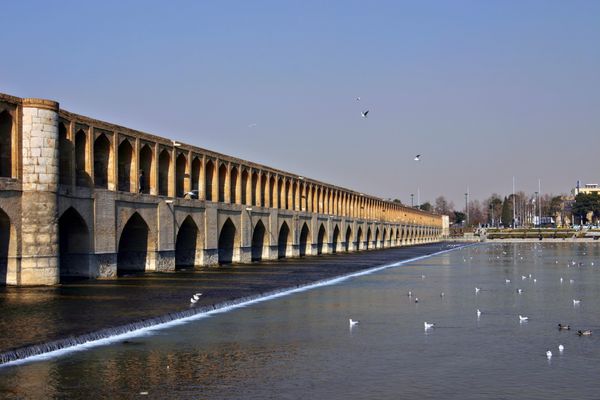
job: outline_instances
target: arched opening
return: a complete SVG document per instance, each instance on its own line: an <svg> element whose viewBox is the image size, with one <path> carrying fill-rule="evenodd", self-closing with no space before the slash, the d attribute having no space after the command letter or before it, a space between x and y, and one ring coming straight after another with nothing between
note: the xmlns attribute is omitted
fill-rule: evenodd
<svg viewBox="0 0 600 400"><path fill-rule="evenodd" d="M71 154L73 149L71 141L67 138L67 129L64 123L60 121L59 126L59 180L60 184L65 185L71 185ZM2 121L0 123L0 129L2 129L1 127ZM4 148L0 144L0 149Z"/></svg>
<svg viewBox="0 0 600 400"><path fill-rule="evenodd" d="M236 190L238 178L238 174L237 169L236 167L232 167L230 173L230 199L231 203L239 203L239 199L237 199L236 194Z"/></svg>
<svg viewBox="0 0 600 400"><path fill-rule="evenodd" d="M286 180L285 185L285 209L290 210L291 210L293 206L292 191L292 186L289 180Z"/></svg>
<svg viewBox="0 0 600 400"><path fill-rule="evenodd" d="M278 191L277 195L279 200L278 204L280 209L285 209L286 207L286 202L285 187L284 182L282 178L278 178Z"/></svg>
<svg viewBox="0 0 600 400"><path fill-rule="evenodd" d="M8 111L5 110L0 113L0 177L12 177L12 131L13 121L12 117Z"/></svg>
<svg viewBox="0 0 600 400"><path fill-rule="evenodd" d="M324 224L321 224L318 232L317 241L317 255L323 254L324 247L326 236L326 231L323 225Z"/></svg>
<svg viewBox="0 0 600 400"><path fill-rule="evenodd" d="M252 175L251 188L251 197L252 205L257 205L259 202L258 194L256 189L258 184L258 175L255 171Z"/></svg>
<svg viewBox="0 0 600 400"><path fill-rule="evenodd" d="M251 249L251 261L261 261L265 250L265 246L266 230L264 224L259 220L256 224L253 231Z"/></svg>
<svg viewBox="0 0 600 400"><path fill-rule="evenodd" d="M219 264L231 264L234 259L234 253L236 242L236 230L235 226L229 217L224 224L221 230L218 241L218 260Z"/></svg>
<svg viewBox="0 0 600 400"><path fill-rule="evenodd" d="M132 178L131 174L133 157L133 148L130 142L126 139L119 145L118 152L118 190L128 192L133 191Z"/></svg>
<svg viewBox="0 0 600 400"><path fill-rule="evenodd" d="M292 185L292 189L291 204L290 209L295 210L299 209L299 205L297 201L298 197L298 183L296 182L295 181Z"/></svg>
<svg viewBox="0 0 600 400"><path fill-rule="evenodd" d="M158 194L164 196L169 196L169 171L170 167L171 159L169 152L164 148L159 155L159 171Z"/></svg>
<svg viewBox="0 0 600 400"><path fill-rule="evenodd" d="M266 193L267 180L266 175L263 174L261 179L259 195L261 200L261 206L264 207L266 206L267 200L265 195Z"/></svg>
<svg viewBox="0 0 600 400"><path fill-rule="evenodd" d="M182 153L177 156L176 163L176 197L183 197L185 192L185 180L186 174L187 160L186 156Z"/></svg>
<svg viewBox="0 0 600 400"><path fill-rule="evenodd" d="M311 244L310 241L310 234L308 226L306 223L304 223L301 230L300 234L299 247L299 256L302 257L306 255L307 253L307 249L310 249Z"/></svg>
<svg viewBox="0 0 600 400"><path fill-rule="evenodd" d="M243 204L248 205L252 202L250 201L249 203L248 198L247 188L248 184L248 172L245 170L242 171L241 190L241 200Z"/></svg>
<svg viewBox="0 0 600 400"><path fill-rule="evenodd" d="M283 222L279 232L278 241L278 258L284 258L289 255L291 248L291 237L289 228L286 222Z"/></svg>
<svg viewBox="0 0 600 400"><path fill-rule="evenodd" d="M201 163L200 159L197 157L195 157L192 162L191 177L191 187L192 191L198 191L199 189L199 179L200 175Z"/></svg>
<svg viewBox="0 0 600 400"><path fill-rule="evenodd" d="M90 187L90 178L86 170L86 148L87 136L85 132L81 129L76 133L75 140L75 157L76 179L76 186Z"/></svg>
<svg viewBox="0 0 600 400"><path fill-rule="evenodd" d="M90 243L89 229L83 218L75 209L69 208L59 219L58 223L59 227L59 232L60 276L61 280L72 278L91 278L89 265Z"/></svg>
<svg viewBox="0 0 600 400"><path fill-rule="evenodd" d="M380 232L378 228L376 228L375 235L375 246L373 247L377 248L381 247L380 234Z"/></svg>
<svg viewBox="0 0 600 400"><path fill-rule="evenodd" d="M176 269L189 268L199 264L199 245L198 241L199 237L199 231L197 226L191 216L187 216L181 225L177 234L175 253Z"/></svg>
<svg viewBox="0 0 600 400"><path fill-rule="evenodd" d="M218 171L218 185L219 183L218 190L218 201L221 202L225 202L225 188L227 172L227 167L225 164L221 164Z"/></svg>
<svg viewBox="0 0 600 400"><path fill-rule="evenodd" d="M382 242L381 247L386 247L388 246L387 239L387 230L385 228L383 229Z"/></svg>
<svg viewBox="0 0 600 400"><path fill-rule="evenodd" d="M340 231L337 225L336 225L333 232L332 243L332 253L337 253L340 240Z"/></svg>
<svg viewBox="0 0 600 400"><path fill-rule="evenodd" d="M211 160L208 160L205 165L205 194L206 200L211 201L213 201L212 191L214 170L215 166Z"/></svg>
<svg viewBox="0 0 600 400"><path fill-rule="evenodd" d="M352 244L352 230L350 226L347 227L347 228L344 246L344 250L347 252L351 250L349 249L354 249L354 247Z"/></svg>
<svg viewBox="0 0 600 400"><path fill-rule="evenodd" d="M110 142L106 135L100 134L94 143L94 183L96 188L108 188L108 177L110 154Z"/></svg>
<svg viewBox="0 0 600 400"><path fill-rule="evenodd" d="M357 250L361 250L364 249L364 245L363 240L364 242L362 226L361 228L360 226L357 231L356 248Z"/></svg>
<svg viewBox="0 0 600 400"><path fill-rule="evenodd" d="M150 247L150 231L148 226L142 217L138 213L134 213L129 219L124 227L119 240L117 262L117 272L120 276L125 273L136 272L141 272L145 271L148 258L148 251Z"/></svg>
<svg viewBox="0 0 600 400"><path fill-rule="evenodd" d="M139 180L138 185L139 185L138 189L140 193L144 193L146 194L150 193L151 179L150 181L152 164L153 157L152 150L149 145L146 144L142 146L140 151Z"/></svg>
<svg viewBox="0 0 600 400"><path fill-rule="evenodd" d="M395 246L401 245L400 244L400 234L399 229L396 229L395 242Z"/></svg>
<svg viewBox="0 0 600 400"><path fill-rule="evenodd" d="M274 206L274 199L277 194L275 192L275 178L273 177L271 177L269 181L269 205L272 209Z"/></svg>
<svg viewBox="0 0 600 400"><path fill-rule="evenodd" d="M372 234L370 226L367 231L367 239L365 245L365 249L369 249L372 242Z"/></svg>
<svg viewBox="0 0 600 400"><path fill-rule="evenodd" d="M11 225L10 220L8 216L4 211L0 209L0 285L5 285L7 281L9 253L11 236Z"/></svg>

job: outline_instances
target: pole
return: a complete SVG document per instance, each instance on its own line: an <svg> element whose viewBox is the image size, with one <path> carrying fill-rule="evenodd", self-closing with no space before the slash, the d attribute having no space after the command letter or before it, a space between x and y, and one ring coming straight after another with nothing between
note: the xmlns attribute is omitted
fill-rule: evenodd
<svg viewBox="0 0 600 400"><path fill-rule="evenodd" d="M414 208L414 194L412 193L410 194L411 200L411 208Z"/></svg>
<svg viewBox="0 0 600 400"><path fill-rule="evenodd" d="M516 226L516 208L515 189L515 178L513 175L513 186L512 190L513 202L513 230Z"/></svg>
<svg viewBox="0 0 600 400"><path fill-rule="evenodd" d="M467 187L467 191L465 194L465 208L466 222L467 227L469 223L469 218L468 201L468 189Z"/></svg>

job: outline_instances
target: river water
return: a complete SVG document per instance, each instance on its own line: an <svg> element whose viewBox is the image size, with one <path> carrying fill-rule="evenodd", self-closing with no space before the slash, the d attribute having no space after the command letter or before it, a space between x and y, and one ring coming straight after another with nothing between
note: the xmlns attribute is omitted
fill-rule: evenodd
<svg viewBox="0 0 600 400"><path fill-rule="evenodd" d="M90 398L331 399L397 399L401 398L444 399L526 398L537 399L600 399L600 246L593 243L503 243L471 246L369 274L201 318L110 344L87 348L46 359L0 368L0 394L7 398ZM576 334L577 329L592 329L594 335L581 337ZM557 323L571 324L571 331L558 331ZM358 319L361 323L350 329L348 318ZM437 324L433 329L424 330L424 321ZM519 315L530 317L527 322L519 322ZM549 349L554 355L549 359L545 354ZM558 349L559 344L565 345L562 354Z"/></svg>

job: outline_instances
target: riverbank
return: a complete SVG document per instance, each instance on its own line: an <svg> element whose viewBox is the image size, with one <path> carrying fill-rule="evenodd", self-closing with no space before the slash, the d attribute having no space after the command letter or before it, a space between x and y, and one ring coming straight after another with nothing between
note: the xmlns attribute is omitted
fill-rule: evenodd
<svg viewBox="0 0 600 400"><path fill-rule="evenodd" d="M72 344L104 338L129 331L187 317L246 299L257 298L265 294L294 288L392 263L424 256L460 246L454 243L443 242L439 243L346 254L336 254L300 259L291 259L247 265L238 265L192 271L178 271L174 273L150 273L107 281L89 281L66 284L54 287L16 288L3 288L0 292L0 305L3 311L0 315L0 363L67 347ZM197 292L204 293L194 306L190 307L190 297Z"/></svg>

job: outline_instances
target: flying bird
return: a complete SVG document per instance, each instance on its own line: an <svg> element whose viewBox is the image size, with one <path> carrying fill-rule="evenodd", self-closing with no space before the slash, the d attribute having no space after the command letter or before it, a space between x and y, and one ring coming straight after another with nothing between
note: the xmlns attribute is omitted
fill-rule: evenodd
<svg viewBox="0 0 600 400"><path fill-rule="evenodd" d="M355 101L359 101L362 99L359 97L355 97Z"/></svg>
<svg viewBox="0 0 600 400"><path fill-rule="evenodd" d="M361 112L361 116L364 118L367 118L367 116L369 112L369 110L368 110Z"/></svg>
<svg viewBox="0 0 600 400"><path fill-rule="evenodd" d="M519 315L519 321L522 322L528 321L529 318L527 316L523 316Z"/></svg>
<svg viewBox="0 0 600 400"><path fill-rule="evenodd" d="M582 300L574 299L573 300L573 305L579 305L581 301Z"/></svg>
<svg viewBox="0 0 600 400"><path fill-rule="evenodd" d="M481 315L482 314L480 310L478 308L477 311L477 317L479 318Z"/></svg>
<svg viewBox="0 0 600 400"><path fill-rule="evenodd" d="M427 330L432 328L436 325L434 323L430 323L424 322L424 329Z"/></svg>
<svg viewBox="0 0 600 400"><path fill-rule="evenodd" d="M420 159L421 155L419 154L414 157L414 161L420 161Z"/></svg>
<svg viewBox="0 0 600 400"><path fill-rule="evenodd" d="M358 320L354 320L350 318L349 321L349 326L352 327L358 324L359 322Z"/></svg>

